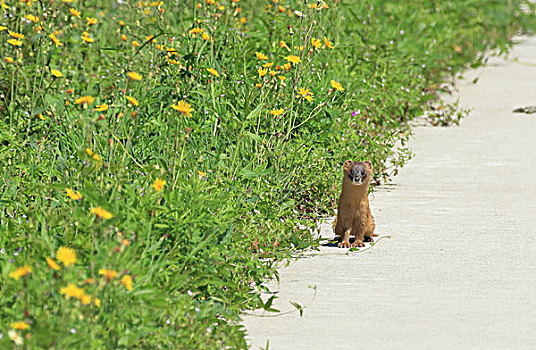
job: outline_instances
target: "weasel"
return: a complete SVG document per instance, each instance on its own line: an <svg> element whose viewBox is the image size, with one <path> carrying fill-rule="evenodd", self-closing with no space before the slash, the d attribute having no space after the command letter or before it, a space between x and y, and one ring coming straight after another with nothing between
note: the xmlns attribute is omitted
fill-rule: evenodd
<svg viewBox="0 0 536 350"><path fill-rule="evenodd" d="M370 161L361 162L348 160L343 164L343 174L342 190L338 203L338 210L334 225L335 234L340 237L341 240L337 247L347 248L351 246L356 247L364 247L364 241L372 241L372 237L377 236L374 232L375 226L375 222L370 210L368 198L368 188L370 184L373 167ZM350 245L349 236L354 235L355 239L354 243Z"/></svg>

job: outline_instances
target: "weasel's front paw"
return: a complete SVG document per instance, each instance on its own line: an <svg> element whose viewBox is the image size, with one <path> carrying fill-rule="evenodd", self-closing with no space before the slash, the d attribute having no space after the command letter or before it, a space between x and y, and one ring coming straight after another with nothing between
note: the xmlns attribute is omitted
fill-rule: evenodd
<svg viewBox="0 0 536 350"><path fill-rule="evenodd" d="M350 248L351 246L350 242L348 241L342 241L344 242L340 242L338 245L339 248Z"/></svg>
<svg viewBox="0 0 536 350"><path fill-rule="evenodd" d="M363 247L366 245L362 242L364 241L359 240L355 240L353 244L350 246L355 247Z"/></svg>

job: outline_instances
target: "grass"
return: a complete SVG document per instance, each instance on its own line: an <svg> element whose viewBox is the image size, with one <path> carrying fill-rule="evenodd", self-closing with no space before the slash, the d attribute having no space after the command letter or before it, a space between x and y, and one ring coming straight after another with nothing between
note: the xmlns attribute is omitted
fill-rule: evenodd
<svg viewBox="0 0 536 350"><path fill-rule="evenodd" d="M507 52L516 31L534 28L534 16L519 10L530 5L520 1L469 0L448 2L416 0L404 2L383 0L323 2L283 1L215 1L138 2L2 0L0 94L0 347L5 348L153 348L199 349L246 348L243 329L238 323L243 310L272 307L258 296L264 280L276 274L275 264L290 258L292 252L316 244L306 228L315 227L315 219L333 213L342 162L347 159L370 159L376 168L375 181L385 181L405 163L411 154L404 146L410 134L408 122L435 101L442 82L469 67L485 64L485 51Z"/></svg>

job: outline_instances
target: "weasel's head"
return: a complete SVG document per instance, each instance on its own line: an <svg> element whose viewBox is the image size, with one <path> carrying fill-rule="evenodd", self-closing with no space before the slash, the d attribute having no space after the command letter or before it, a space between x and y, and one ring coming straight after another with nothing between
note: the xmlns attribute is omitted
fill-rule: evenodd
<svg viewBox="0 0 536 350"><path fill-rule="evenodd" d="M365 161L363 162L347 160L344 164L343 169L344 174L344 178L350 181L352 185L359 186L365 183L365 184L369 184L373 169L371 161Z"/></svg>

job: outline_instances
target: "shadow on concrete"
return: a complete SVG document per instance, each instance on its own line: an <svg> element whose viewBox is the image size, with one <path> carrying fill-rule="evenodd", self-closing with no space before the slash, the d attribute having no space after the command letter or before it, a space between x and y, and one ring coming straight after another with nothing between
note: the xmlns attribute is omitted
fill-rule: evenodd
<svg viewBox="0 0 536 350"><path fill-rule="evenodd" d="M330 240L329 240L321 244L321 246L328 247L338 247L338 243L340 242L340 238L335 237L337 238ZM373 242L375 241L371 238L369 238L365 237L365 241L363 242L368 243ZM351 245L355 240L355 237L350 236L350 241Z"/></svg>

